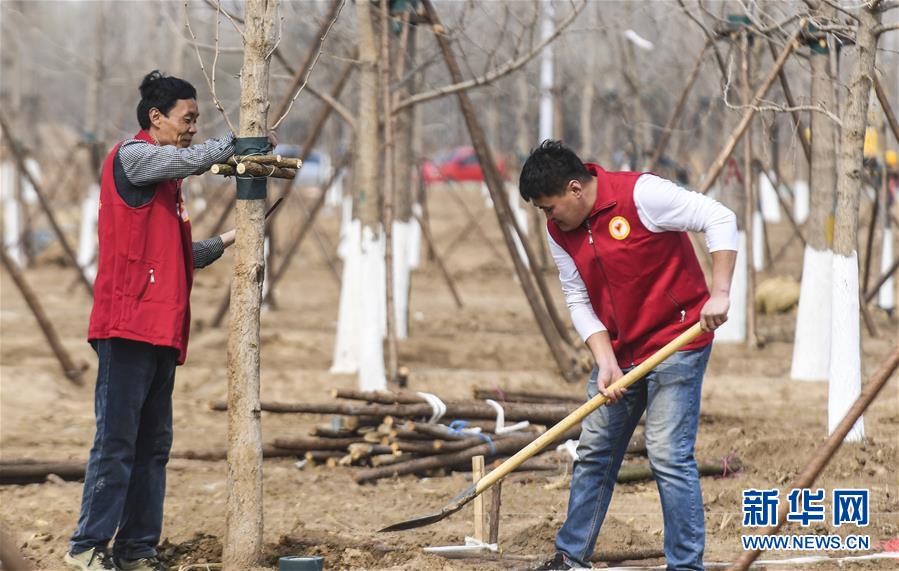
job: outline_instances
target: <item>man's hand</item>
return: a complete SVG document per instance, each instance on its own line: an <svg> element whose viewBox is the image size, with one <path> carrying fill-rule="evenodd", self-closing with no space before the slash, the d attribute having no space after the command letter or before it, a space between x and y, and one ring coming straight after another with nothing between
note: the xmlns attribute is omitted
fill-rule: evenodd
<svg viewBox="0 0 899 571"><path fill-rule="evenodd" d="M705 303L700 312L700 322L702 330L709 332L714 330L727 321L727 315L729 308L729 295L721 293L713 293L707 302Z"/></svg>
<svg viewBox="0 0 899 571"><path fill-rule="evenodd" d="M233 244L235 240L236 236L236 229L231 229L220 235L220 237L222 240L224 247L227 248Z"/></svg>
<svg viewBox="0 0 899 571"><path fill-rule="evenodd" d="M599 373L597 380L597 385L600 393L606 396L613 405L627 392L626 388L607 389L624 375L616 362L607 362L605 363L598 363Z"/></svg>

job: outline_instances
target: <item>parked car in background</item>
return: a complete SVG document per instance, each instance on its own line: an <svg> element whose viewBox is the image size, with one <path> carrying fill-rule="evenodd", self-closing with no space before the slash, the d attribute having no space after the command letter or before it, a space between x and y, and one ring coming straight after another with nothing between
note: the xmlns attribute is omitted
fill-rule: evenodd
<svg viewBox="0 0 899 571"><path fill-rule="evenodd" d="M422 164L421 171L422 178L425 184L431 184L437 182L484 182L484 175L473 147L458 147L436 155ZM506 165L503 157L493 156L502 177L506 178Z"/></svg>
<svg viewBox="0 0 899 571"><path fill-rule="evenodd" d="M303 163L302 167L297 174L294 184L299 187L320 187L326 183L330 177L332 172L332 166L330 156L326 153L317 149L313 149ZM298 145L284 144L278 144L273 151L273 154L280 155L286 157L299 157L301 149Z"/></svg>

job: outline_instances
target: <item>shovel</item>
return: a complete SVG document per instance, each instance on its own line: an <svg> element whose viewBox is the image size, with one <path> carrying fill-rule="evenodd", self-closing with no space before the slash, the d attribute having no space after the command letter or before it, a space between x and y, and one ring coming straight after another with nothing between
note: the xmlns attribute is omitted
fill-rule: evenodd
<svg viewBox="0 0 899 571"><path fill-rule="evenodd" d="M597 394L547 431L454 498L438 512L417 517L385 527L379 532L401 531L426 526L440 521L458 511L477 496L487 490L521 465L524 461L538 453L568 430L584 419L587 415L608 402L609 398L602 394ZM690 328L619 379L616 383L612 384L609 388L626 388L642 378L671 355L697 338L702 332L700 324L696 323Z"/></svg>

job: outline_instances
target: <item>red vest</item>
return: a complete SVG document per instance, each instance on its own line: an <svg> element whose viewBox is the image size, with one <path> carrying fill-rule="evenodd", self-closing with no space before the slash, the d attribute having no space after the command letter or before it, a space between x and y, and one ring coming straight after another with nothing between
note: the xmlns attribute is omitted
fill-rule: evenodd
<svg viewBox="0 0 899 571"><path fill-rule="evenodd" d="M156 184L154 198L141 207L130 207L120 196L117 190L113 171L114 159L122 143L118 143L107 156L102 171L98 225L99 247L97 275L94 286L94 300L87 339L123 338L179 349L178 363L182 364L186 358L190 321L189 297L192 284L193 260L190 222L182 203L181 180L168 180ZM144 131L140 131L135 137L153 144L152 138Z"/></svg>
<svg viewBox="0 0 899 571"><path fill-rule="evenodd" d="M652 232L641 223L633 197L635 184L642 173L626 172L606 172L597 165L584 164L597 181L597 195L593 210L580 228L567 232L561 231L552 220L547 223L551 236L572 258L585 285L594 311L609 331L614 351L621 367L637 365L698 321L700 311L709 296L704 276L686 232ZM697 349L708 345L713 340L713 333L704 333L683 350Z"/></svg>

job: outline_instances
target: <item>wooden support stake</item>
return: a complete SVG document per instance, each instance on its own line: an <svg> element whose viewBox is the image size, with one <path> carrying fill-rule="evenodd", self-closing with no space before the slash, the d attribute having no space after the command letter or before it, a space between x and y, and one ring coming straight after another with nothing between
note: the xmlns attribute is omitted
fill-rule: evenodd
<svg viewBox="0 0 899 571"><path fill-rule="evenodd" d="M770 88L774 80L786 62L788 57L797 44L797 37L805 25L805 18L799 22L797 30L787 41L785 46L768 75L756 91L749 106L744 113L740 121L718 155L702 178L702 182L698 190L702 194L707 193L717 179L727 160L744 134L757 110L757 106Z"/></svg>
<svg viewBox="0 0 899 571"><path fill-rule="evenodd" d="M501 506L502 481L498 481L491 490L491 503L489 513L489 530L487 544L498 544L498 539L500 512Z"/></svg>
<svg viewBox="0 0 899 571"><path fill-rule="evenodd" d="M672 113L662 131L658 142L649 162L644 170L647 171L653 171L656 167L669 142L671 134L678 120L683 112L688 97L697 79L703 63L705 54L711 44L711 40L707 40L702 49L687 80L686 84Z"/></svg>
<svg viewBox="0 0 899 571"><path fill-rule="evenodd" d="M76 366L74 362L60 341L55 329L43 309L38 299L16 264L8 255L5 247L0 247L0 257L2 257L2 264L10 275L31 310L60 365L66 378L79 386L83 384L82 375L86 369L86 365Z"/></svg>
<svg viewBox="0 0 899 571"><path fill-rule="evenodd" d="M820 446L801 472L786 489L799 489L810 488L838 450L852 427L878 395L899 365L899 344L884 361L879 368L864 386L858 398L822 446ZM774 535L786 521L786 517L789 510L789 502L781 502L776 519L777 524L761 530L760 535ZM745 570L761 555L761 550L751 550L746 552L728 569Z"/></svg>
<svg viewBox="0 0 899 571"><path fill-rule="evenodd" d="M262 165L267 165L281 168L300 169L302 165L302 160L297 158L289 158L278 155L248 155L240 156L236 155L229 158L226 163L231 166L237 166L241 163L256 163Z"/></svg>
<svg viewBox="0 0 899 571"><path fill-rule="evenodd" d="M435 261L441 274L451 293L456 304L457 308L463 308L463 303L455 284L445 265L443 257L438 253L426 219L413 212L413 217L419 225L421 229L423 237L426 243L432 259Z"/></svg>
<svg viewBox="0 0 899 571"><path fill-rule="evenodd" d="M487 538L487 513L485 509L483 495L479 495L473 500L474 524L474 529L473 538L478 541L482 542L486 542ZM477 483L485 474L485 464L483 455L478 455L471 458L472 466L472 482Z"/></svg>
<svg viewBox="0 0 899 571"><path fill-rule="evenodd" d="M811 162L811 152L810 143L805 136L805 128L801 120L799 112L794 110L791 114L792 119L806 158L809 163ZM778 75L784 95L788 105L792 108L797 107L789 85L788 78L782 67L778 72ZM768 38L768 45L772 56L776 61L778 54L777 49L772 39Z"/></svg>
<svg viewBox="0 0 899 571"><path fill-rule="evenodd" d="M276 166L260 164L252 162L242 162L237 164L235 170L238 175L248 175L256 177L265 177L285 179L294 179L296 175L296 170L284 168L280 168Z"/></svg>
<svg viewBox="0 0 899 571"><path fill-rule="evenodd" d="M461 91L456 94L476 154L485 176L485 181L494 204L494 210L521 286L531 308L538 326L563 377L570 381L578 380L580 376L576 371L575 361L562 336L565 329L557 315L553 317L555 309L542 275L537 268L538 261L531 251L527 237L511 213L502 179L471 101L466 92ZM441 33L434 33L454 83L462 81L462 74L446 35ZM424 0L423 4L434 31L443 30L439 18L430 0ZM517 233L530 264L530 269L525 266L518 253L513 233Z"/></svg>
<svg viewBox="0 0 899 571"><path fill-rule="evenodd" d="M882 82L876 72L873 76L875 92L882 109L896 141L899 142L899 122L889 102L888 96L883 87Z"/></svg>
<svg viewBox="0 0 899 571"><path fill-rule="evenodd" d="M899 257L894 259L894 260L889 269L881 275L871 288L865 295L864 299L865 303L870 303L883 285L891 276L899 270Z"/></svg>
<svg viewBox="0 0 899 571"><path fill-rule="evenodd" d="M4 115L0 112L0 125L6 138L14 159L21 173L29 180L53 230L63 249L66 256L78 273L80 281L92 298L93 296L93 286L84 273L83 269L79 266L77 256L67 239L58 222L42 185L35 179L27 168L23 157L23 153L10 130L9 125Z"/></svg>

